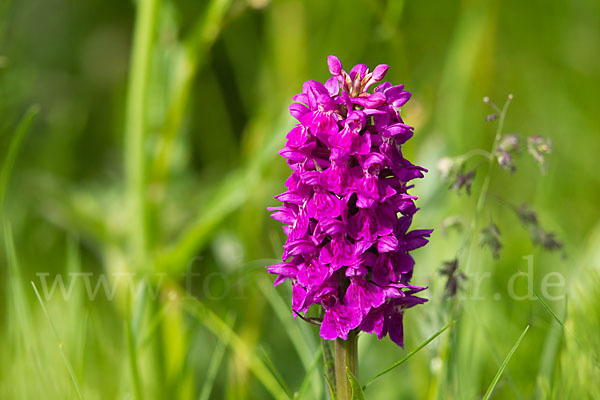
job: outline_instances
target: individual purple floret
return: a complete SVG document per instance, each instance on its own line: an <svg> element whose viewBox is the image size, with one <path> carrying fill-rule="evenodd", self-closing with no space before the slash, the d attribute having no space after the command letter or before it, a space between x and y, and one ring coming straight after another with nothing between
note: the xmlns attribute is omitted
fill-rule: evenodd
<svg viewBox="0 0 600 400"><path fill-rule="evenodd" d="M299 123L287 134L287 143L280 152L293 172L286 182L287 191L274 197L282 202L282 206L270 208L273 218L283 223L287 240L283 248L283 262L267 267L268 271L277 275L275 286L290 278L293 286L292 307L296 313L305 313L313 305L320 305L325 309L319 335L326 340L346 339L350 331L356 329L377 334L380 339L387 335L398 345L403 346L403 310L428 301L414 295L425 288L410 285L414 264L410 251L425 245L432 230L408 230L417 209L414 204L416 197L407 194L412 179L423 177L424 168L412 164L402 156L402 144L413 136L413 128L403 122L398 109L408 101L411 95L402 85L394 86L386 81L368 93L369 88L384 79L388 65L378 65L371 73L364 64L357 65L347 74L338 58L331 55L328 59L329 70L333 76L324 84L314 81L305 82L301 93L293 97L290 113Z"/></svg>

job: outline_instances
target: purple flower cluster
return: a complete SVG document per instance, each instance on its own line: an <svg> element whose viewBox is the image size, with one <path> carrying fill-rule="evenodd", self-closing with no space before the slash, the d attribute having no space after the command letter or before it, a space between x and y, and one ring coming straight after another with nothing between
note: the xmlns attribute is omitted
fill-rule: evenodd
<svg viewBox="0 0 600 400"><path fill-rule="evenodd" d="M378 65L371 73L364 64L357 65L347 74L337 57L329 56L328 63L332 77L323 84L314 80L304 83L302 92L293 97L290 114L300 122L288 133L286 146L280 151L293 171L286 183L287 191L274 197L284 205L271 208L273 218L285 224L284 231L287 236L281 263L267 267L268 271L277 275L275 286L290 278L293 285L293 311L304 314L312 304L321 305L325 310L319 334L326 340L346 339L349 331L356 329L377 334L380 340L387 334L398 345L403 346L403 314L405 309L427 301L413 295L425 288L409 285L415 262L408 252L427 244L431 230L408 230L417 207L413 204L416 197L407 194L409 180L423 177L424 168L412 164L403 157L401 147L413 134L413 128L403 123L398 109L408 101L411 95L402 85L393 86L388 82L381 83L371 94L368 88L383 79L388 69L388 65Z"/></svg>

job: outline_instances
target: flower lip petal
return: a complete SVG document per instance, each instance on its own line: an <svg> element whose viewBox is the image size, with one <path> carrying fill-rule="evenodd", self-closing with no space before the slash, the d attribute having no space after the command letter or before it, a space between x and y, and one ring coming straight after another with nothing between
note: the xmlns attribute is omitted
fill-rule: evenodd
<svg viewBox="0 0 600 400"><path fill-rule="evenodd" d="M402 123L395 123L397 124L390 125L382 132L382 136L386 137L390 137L395 136L398 144L399 139L401 144L405 142L412 137L413 133L413 127Z"/></svg>
<svg viewBox="0 0 600 400"><path fill-rule="evenodd" d="M386 95L388 103L392 104L395 107L400 107L406 103L411 97L411 93L407 91L404 91L404 85L393 86L388 88L384 90L384 94Z"/></svg>

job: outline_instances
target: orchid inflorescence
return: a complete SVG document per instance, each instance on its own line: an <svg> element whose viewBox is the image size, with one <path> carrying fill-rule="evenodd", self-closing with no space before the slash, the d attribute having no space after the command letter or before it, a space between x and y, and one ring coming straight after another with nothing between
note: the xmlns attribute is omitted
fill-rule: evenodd
<svg viewBox="0 0 600 400"><path fill-rule="evenodd" d="M388 69L388 65L378 65L371 73L364 64L355 65L348 74L337 57L329 56L328 64L332 77L324 83L309 81L304 83L302 92L293 97L289 113L300 122L287 134L287 142L280 153L293 171L285 184L288 190L274 197L283 205L271 208L273 218L283 223L287 240L283 248L282 262L268 267L268 271L277 275L275 286L289 279L292 283L292 308L296 314L306 313L312 305L322 306L324 312L320 327L320 336L326 340L346 339L349 332L356 329L377 334L380 339L387 335L398 345L403 346L403 315L405 309L426 302L425 298L414 296L425 288L410 284L415 262L409 252L426 244L431 230L409 230L416 207L414 203L417 197L406 192L413 187L407 183L423 176L424 168L414 165L403 157L402 146L413 134L413 128L403 122L399 110L412 96L402 85L393 86L390 82L382 82L370 93L369 88L382 81Z"/></svg>

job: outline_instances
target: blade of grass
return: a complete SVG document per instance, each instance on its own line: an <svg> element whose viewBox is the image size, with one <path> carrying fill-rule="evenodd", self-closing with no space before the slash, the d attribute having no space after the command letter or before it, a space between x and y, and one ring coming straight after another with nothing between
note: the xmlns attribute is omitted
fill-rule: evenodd
<svg viewBox="0 0 600 400"><path fill-rule="evenodd" d="M33 378L41 381L45 373L45 369L35 347L37 338L34 333L32 317L29 306L29 302L22 284L21 269L17 258L11 226L5 222L4 225L4 238L8 267L7 293L9 306L7 320L13 322L8 325L8 340L15 345L13 356L22 358L29 366L34 367L35 374Z"/></svg>
<svg viewBox="0 0 600 400"><path fill-rule="evenodd" d="M514 399L520 400L524 398L519 391L512 376L508 370L505 374L509 385L513 393ZM473 307L472 303L466 302L462 306L465 311L475 320L479 320L477 312ZM496 364L500 364L502 360L494 345L491 341L486 341L489 348ZM491 333L486 324L481 321L479 321L477 326L483 331L482 333L487 337L491 337Z"/></svg>
<svg viewBox="0 0 600 400"><path fill-rule="evenodd" d="M30 127L34 119L39 112L39 105L32 105L26 112L20 121L16 129L10 142L9 147L4 160L0 174L0 209L3 209L4 200L13 168L24 138Z"/></svg>
<svg viewBox="0 0 600 400"><path fill-rule="evenodd" d="M264 362L271 372L272 374L277 380L281 386L286 392L289 398L293 398L292 392L287 384L277 369L272 360L266 351L263 346L259 346L262 356Z"/></svg>
<svg viewBox="0 0 600 400"><path fill-rule="evenodd" d="M214 382L225 355L226 350L230 342L231 335L229 334L219 338L220 339L212 354L211 359L201 393L198 398L198 400L209 400L210 395L214 386ZM235 318L231 314L226 320L227 325L231 328L234 324Z"/></svg>
<svg viewBox="0 0 600 400"><path fill-rule="evenodd" d="M347 366L346 369L346 373L349 380L352 391L352 394L351 399L354 400L364 400L365 398L363 390L362 390L358 381L354 375Z"/></svg>
<svg viewBox="0 0 600 400"><path fill-rule="evenodd" d="M324 373L327 379L331 379L333 384L333 390L335 391L336 387L335 376L335 365L333 353L331 348L330 341L325 340L320 337L321 349L323 354L324 364Z"/></svg>
<svg viewBox="0 0 600 400"><path fill-rule="evenodd" d="M372 383L377 379L382 376L394 369L402 364L418 352L436 338L442 333L453 325L456 321L451 321L416 348L400 360L384 370L374 376L365 383L362 388L364 390Z"/></svg>
<svg viewBox="0 0 600 400"><path fill-rule="evenodd" d="M314 372L317 371L320 359L321 359L322 353L321 349L319 349L312 362L312 363L306 373L305 377L302 382L298 391L294 397L296 399L303 399L307 392ZM316 398L320 398L320 395Z"/></svg>
<svg viewBox="0 0 600 400"><path fill-rule="evenodd" d="M199 213L173 244L158 253L156 263L159 271L169 271L173 273L180 273L186 267L187 263L209 240L214 229L230 214L241 206L250 194L261 181L262 172L270 165L270 161L277 155L277 149L281 144L284 138L281 132L285 132L290 125L287 108L281 114L279 122L275 124L272 132L261 152L254 157L245 165L231 172L216 190L207 205L199 209Z"/></svg>
<svg viewBox="0 0 600 400"><path fill-rule="evenodd" d="M53 323L41 297L34 282L31 280L31 284L38 300L47 319L55 337L59 351L67 369L69 373L78 396L80 400L83 400L83 398L79 383L76 376L72 366L65 353L63 348L63 344Z"/></svg>
<svg viewBox="0 0 600 400"><path fill-rule="evenodd" d="M491 396L492 392L500 378L503 372L511 358L514 353L519 346L522 340L529 329L529 325L528 324L510 351L507 356L504 360L495 376L490 385L483 398L483 400L487 400Z"/></svg>
<svg viewBox="0 0 600 400"><path fill-rule="evenodd" d="M181 298L186 300L182 304L191 315L195 317L217 337L223 337L229 334L230 339L229 345L248 366L249 368L269 393L276 399L289 399L288 395L267 367L261 360L232 329L226 322L221 319L198 300L190 296L182 293Z"/></svg>
<svg viewBox="0 0 600 400"><path fill-rule="evenodd" d="M325 375L325 379L328 386L329 391L331 400L336 400L335 391L335 385L332 385L332 383L327 375Z"/></svg>
<svg viewBox="0 0 600 400"><path fill-rule="evenodd" d="M88 325L89 309L84 305L83 289L81 285L76 285L69 299L68 298L70 319L74 321L79 319L82 323L72 324L69 334L69 342L73 344L73 355L79 355L77 361L74 362L75 369L79 376L82 376L83 371ZM81 256L79 249L78 240L71 237L67 239L67 271L73 280L74 278L82 273Z"/></svg>
<svg viewBox="0 0 600 400"><path fill-rule="evenodd" d="M278 292L263 275L257 282L259 287L284 327L286 332L290 339L303 365L304 369L308 372L312 364L311 355L315 353L315 346L311 346L301 333L298 326L294 321L289 306L285 304ZM320 397L320 387L318 378L316 375L313 379L313 389L316 398Z"/></svg>
<svg viewBox="0 0 600 400"><path fill-rule="evenodd" d="M563 322L562 321L544 300L537 292L534 287L533 291L537 299L542 305L552 316L558 323L563 329L565 327Z"/></svg>
<svg viewBox="0 0 600 400"><path fill-rule="evenodd" d="M179 72L176 76L177 81L174 85L173 93L170 97L167 114L160 133L162 140L152 168L152 182L162 182L165 178L173 151L175 139L182 121L193 82L197 73L205 59L205 55L217 38L223 24L225 16L233 0L212 0L205 13L204 18L200 19L189 37L185 40L179 65Z"/></svg>

